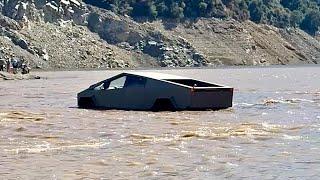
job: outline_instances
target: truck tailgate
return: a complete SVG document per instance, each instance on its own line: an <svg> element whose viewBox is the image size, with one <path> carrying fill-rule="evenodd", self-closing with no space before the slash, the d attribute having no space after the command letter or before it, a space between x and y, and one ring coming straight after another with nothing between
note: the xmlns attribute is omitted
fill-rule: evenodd
<svg viewBox="0 0 320 180"><path fill-rule="evenodd" d="M212 109L216 109L232 107L233 92L233 88L225 87L219 87L217 88L193 88L191 92L191 107L195 109L201 109L205 108Z"/></svg>

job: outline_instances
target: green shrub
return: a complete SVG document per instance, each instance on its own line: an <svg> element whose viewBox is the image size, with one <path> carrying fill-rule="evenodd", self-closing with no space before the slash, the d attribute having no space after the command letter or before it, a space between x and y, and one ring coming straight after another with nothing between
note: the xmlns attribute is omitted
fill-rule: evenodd
<svg viewBox="0 0 320 180"><path fill-rule="evenodd" d="M241 21L249 19L257 23L265 23L280 27L300 27L308 33L313 34L319 29L319 18L320 0L97 0L93 1L89 0L83 0L87 3L103 8L108 9L120 14L127 14L135 18L138 17L144 17L149 19L166 18L178 19L189 18L207 17L226 18L233 18Z"/></svg>

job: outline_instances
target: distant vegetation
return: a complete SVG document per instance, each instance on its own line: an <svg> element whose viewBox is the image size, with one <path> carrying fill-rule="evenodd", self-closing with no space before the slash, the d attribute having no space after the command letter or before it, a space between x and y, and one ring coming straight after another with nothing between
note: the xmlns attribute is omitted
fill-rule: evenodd
<svg viewBox="0 0 320 180"><path fill-rule="evenodd" d="M228 18L230 17L240 21L249 19L257 23L264 23L273 25L279 27L299 27L309 33L312 34L319 30L320 22L320 0L93 0L83 0L87 3L103 8L108 9L120 14L126 14L134 18L146 18L152 20L160 18L168 18L180 20L187 18L209 17L224 18Z"/></svg>

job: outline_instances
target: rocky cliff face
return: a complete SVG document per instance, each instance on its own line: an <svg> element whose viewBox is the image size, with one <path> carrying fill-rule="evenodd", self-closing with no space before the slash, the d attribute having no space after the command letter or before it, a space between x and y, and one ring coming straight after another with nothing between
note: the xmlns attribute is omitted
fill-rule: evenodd
<svg viewBox="0 0 320 180"><path fill-rule="evenodd" d="M146 22L139 23L126 16L120 16L108 11L97 8L76 0L57 0L53 1L43 0L0 0L0 58L10 58L17 57L27 60L32 66L46 69L53 68L95 68L152 67L156 66L175 67L230 65L260 65L283 64L311 64L320 62L320 44L318 40L297 29L279 29L271 26L255 24L251 22L245 22L241 23L233 20L202 19L180 23L164 21Z"/></svg>
<svg viewBox="0 0 320 180"><path fill-rule="evenodd" d="M34 21L39 21L43 20L47 22L54 22L58 20L72 20L80 24L85 21L86 7L84 4L79 1L75 0L58 0L54 1L40 0L0 0L2 11L4 15L16 20L22 23L28 23L29 20Z"/></svg>
<svg viewBox="0 0 320 180"><path fill-rule="evenodd" d="M143 61L133 62L133 57L144 59L148 59L148 57L121 49L114 45L109 44L101 39L97 34L93 33L86 27L87 23L87 17L89 14L85 4L75 0L50 1L36 1L2 0L0 4L3 15L0 15L0 35L0 41L1 45L0 54L0 58L20 58L26 60L34 67L47 69L52 68L68 68L72 69L77 68L109 68L128 67L153 65L154 63L147 64Z"/></svg>

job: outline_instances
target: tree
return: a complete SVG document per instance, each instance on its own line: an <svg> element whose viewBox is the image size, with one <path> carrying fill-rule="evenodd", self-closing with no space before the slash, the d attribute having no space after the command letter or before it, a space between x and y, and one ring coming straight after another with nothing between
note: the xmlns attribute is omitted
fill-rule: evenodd
<svg viewBox="0 0 320 180"><path fill-rule="evenodd" d="M208 6L208 4L204 2L200 2L198 6L199 8L200 16L205 16L206 15L206 11Z"/></svg>
<svg viewBox="0 0 320 180"><path fill-rule="evenodd" d="M156 6L154 5L154 1L140 1L135 3L134 2L133 7L132 14L130 14L134 17L148 17L154 19L158 16L158 14Z"/></svg>
<svg viewBox="0 0 320 180"><path fill-rule="evenodd" d="M290 25L294 27L298 27L301 23L304 17L304 15L301 11L295 10L291 12L290 19Z"/></svg>
<svg viewBox="0 0 320 180"><path fill-rule="evenodd" d="M301 1L303 0L281 0L280 2L283 6L284 7L290 9L292 11L297 10L301 7L302 7L303 2Z"/></svg>
<svg viewBox="0 0 320 180"><path fill-rule="evenodd" d="M149 7L149 13L152 17L154 20L158 15L157 8L154 4L153 2Z"/></svg>
<svg viewBox="0 0 320 180"><path fill-rule="evenodd" d="M317 10L312 10L308 12L302 22L300 27L307 32L313 35L319 30L320 22L320 12Z"/></svg>
<svg viewBox="0 0 320 180"><path fill-rule="evenodd" d="M159 16L163 17L167 17L168 15L169 9L165 3L166 2L161 2L157 4L156 7L157 11Z"/></svg>
<svg viewBox="0 0 320 180"><path fill-rule="evenodd" d="M133 17L146 17L147 19L168 18L180 19L185 18L211 17L220 18L232 18L240 21L249 19L257 23L265 23L280 27L286 27L291 26L296 27L300 27L308 33L313 34L319 29L320 0L93 0L82 0L85 2L102 8L107 9L119 14L127 14ZM95 22L95 17L89 17ZM94 23L89 25L94 26Z"/></svg>
<svg viewBox="0 0 320 180"><path fill-rule="evenodd" d="M171 13L172 17L176 19L180 19L184 18L184 9L181 7L180 7L178 3L173 3L172 7L171 8Z"/></svg>
<svg viewBox="0 0 320 180"><path fill-rule="evenodd" d="M278 27L284 28L290 26L290 16L289 12L282 8L279 8L275 9L273 13L273 17L275 17L275 22L272 24Z"/></svg>
<svg viewBox="0 0 320 180"><path fill-rule="evenodd" d="M88 28L93 31L96 31L97 27L98 28L100 21L100 16L96 13L91 13L88 17Z"/></svg>
<svg viewBox="0 0 320 180"><path fill-rule="evenodd" d="M221 0L213 0L209 3L208 8L208 12L211 14L208 16L212 17L223 18L229 17L228 16L226 12L226 7L222 2Z"/></svg>
<svg viewBox="0 0 320 180"><path fill-rule="evenodd" d="M251 20L257 23L263 22L262 21L265 13L264 12L264 6L261 0L254 0L249 4L250 18Z"/></svg>

